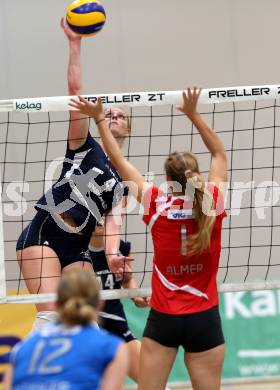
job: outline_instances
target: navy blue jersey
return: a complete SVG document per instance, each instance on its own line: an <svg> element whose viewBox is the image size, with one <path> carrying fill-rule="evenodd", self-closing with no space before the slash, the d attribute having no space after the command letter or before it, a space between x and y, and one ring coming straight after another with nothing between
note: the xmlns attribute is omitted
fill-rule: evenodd
<svg viewBox="0 0 280 390"><path fill-rule="evenodd" d="M105 300L100 316L99 325L104 329L120 337L127 342L135 340L135 337L130 330L122 303L120 299L115 299L111 300ZM100 280L103 290L114 289L119 289L123 286L121 281L116 280L115 276L109 269L105 253L103 250L98 252L90 251L91 257L91 262L98 279ZM127 256L129 255L131 248L131 242L125 242L121 240L119 250L122 255Z"/></svg>
<svg viewBox="0 0 280 390"><path fill-rule="evenodd" d="M92 325L67 327L61 324L57 323L48 325L41 330L28 337L25 341L16 346L11 355L11 361L14 367L13 386L13 390L25 390L38 389L42 388L48 390L98 390L105 370L109 363L114 359L119 348L122 342L121 339L102 330Z"/></svg>
<svg viewBox="0 0 280 390"><path fill-rule="evenodd" d="M99 280L100 280L103 290L114 289L120 289L122 286L122 282L117 280L116 279L114 274L110 270L108 265L106 256L104 251L96 252L90 251L91 255L92 265L96 275ZM118 300L106 300L103 310L104 311L112 313L115 312L115 308L118 307L117 303L121 301L117 299ZM119 247L120 253L124 256L128 256L130 252L131 246L131 242L126 242L121 240L120 243L120 249Z"/></svg>
<svg viewBox="0 0 280 390"><path fill-rule="evenodd" d="M38 201L35 207L50 212L53 218L57 218L59 214L66 212L75 222L78 229L83 233L89 235L94 231L96 223L101 219L104 214L112 209L120 200L124 193L124 187L117 172L110 162L99 144L93 138L89 133L86 141L83 146L75 150L67 149L60 177L48 192L42 197Z"/></svg>

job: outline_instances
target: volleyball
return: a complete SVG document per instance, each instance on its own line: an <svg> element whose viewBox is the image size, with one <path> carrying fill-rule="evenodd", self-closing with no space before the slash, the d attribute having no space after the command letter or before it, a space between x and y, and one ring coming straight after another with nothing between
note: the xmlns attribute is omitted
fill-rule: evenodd
<svg viewBox="0 0 280 390"><path fill-rule="evenodd" d="M81 36L91 36L95 35L102 29L106 19L105 11L103 7L99 1L87 0L76 0L72 3L71 3L67 10L66 19L67 22L72 31L73 31Z"/></svg>

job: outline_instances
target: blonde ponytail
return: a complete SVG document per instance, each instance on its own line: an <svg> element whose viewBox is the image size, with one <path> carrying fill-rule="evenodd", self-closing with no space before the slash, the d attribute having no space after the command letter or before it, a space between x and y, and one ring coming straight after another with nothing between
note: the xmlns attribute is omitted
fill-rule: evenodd
<svg viewBox="0 0 280 390"><path fill-rule="evenodd" d="M210 247L211 235L215 218L210 211L213 210L213 202L212 198L205 188L205 182L199 171L198 162L194 154L187 152L181 153L175 152L170 154L165 163L165 169L166 173L173 181L177 182L181 185L182 191L187 197L193 201L193 213L198 227L197 232L187 237L188 255L198 255Z"/></svg>
<svg viewBox="0 0 280 390"><path fill-rule="evenodd" d="M204 180L201 175L197 172L192 172L190 180L189 178L187 183L194 186L193 212L197 225L197 232L193 234L188 236L187 245L188 243L188 255L196 255L201 253L209 248L211 240L211 235L213 227L215 220L215 216L211 216L211 210L213 210L213 202L212 198L205 188L205 184Z"/></svg>

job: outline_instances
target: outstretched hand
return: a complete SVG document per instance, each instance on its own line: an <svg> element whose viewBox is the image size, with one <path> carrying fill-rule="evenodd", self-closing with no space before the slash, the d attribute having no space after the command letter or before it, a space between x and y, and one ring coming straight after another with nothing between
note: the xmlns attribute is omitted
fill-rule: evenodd
<svg viewBox="0 0 280 390"><path fill-rule="evenodd" d="M81 96L79 96L78 99L79 100L72 98L70 100L69 106L74 108L76 112L79 112L83 114L91 117L94 119L96 123L103 120L104 118L103 108L101 100L101 98L98 98L96 104L90 102Z"/></svg>
<svg viewBox="0 0 280 390"><path fill-rule="evenodd" d="M134 258L129 256L115 255L110 255L112 256L108 256L107 261L108 259L108 265L111 272L115 274L117 280L122 280L124 275L124 274L128 274L132 275L132 271L130 263L134 260Z"/></svg>
<svg viewBox="0 0 280 390"><path fill-rule="evenodd" d="M150 306L150 297L135 297L132 299L135 305L136 306L140 308L144 308Z"/></svg>
<svg viewBox="0 0 280 390"><path fill-rule="evenodd" d="M177 105L176 107L179 111L183 112L186 116L191 117L195 114L197 113L197 104L201 91L201 89L196 87L191 88L187 88L187 90L183 92L183 102L181 105Z"/></svg>
<svg viewBox="0 0 280 390"><path fill-rule="evenodd" d="M78 34L71 30L67 23L65 21L63 17L62 16L60 23L61 27L63 30L69 41L79 41L81 40L81 36L78 35Z"/></svg>

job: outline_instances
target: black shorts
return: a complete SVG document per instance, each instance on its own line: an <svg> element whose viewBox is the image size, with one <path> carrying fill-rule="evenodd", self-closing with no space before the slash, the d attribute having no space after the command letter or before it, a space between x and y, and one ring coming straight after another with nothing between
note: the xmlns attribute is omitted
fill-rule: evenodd
<svg viewBox="0 0 280 390"><path fill-rule="evenodd" d="M47 246L54 250L58 257L62 268L75 262L79 261L92 262L90 254L88 250L89 237L73 233L66 232L58 226L49 213L44 211L38 211L31 222L22 232L17 242L16 250L21 250L33 246Z"/></svg>
<svg viewBox="0 0 280 390"><path fill-rule="evenodd" d="M109 332L114 334L122 338L125 342L129 342L136 339L135 337L129 328L126 316L123 307L122 303L118 300L109 300L105 302L104 307L100 313L99 324L101 327Z"/></svg>
<svg viewBox="0 0 280 390"><path fill-rule="evenodd" d="M151 309L148 317L146 326L144 330L143 336L153 340L164 346L176 348L182 346L186 352L202 352L224 344L224 339L218 306L214 307L202 312L190 314L176 315L161 313L153 309Z"/></svg>

